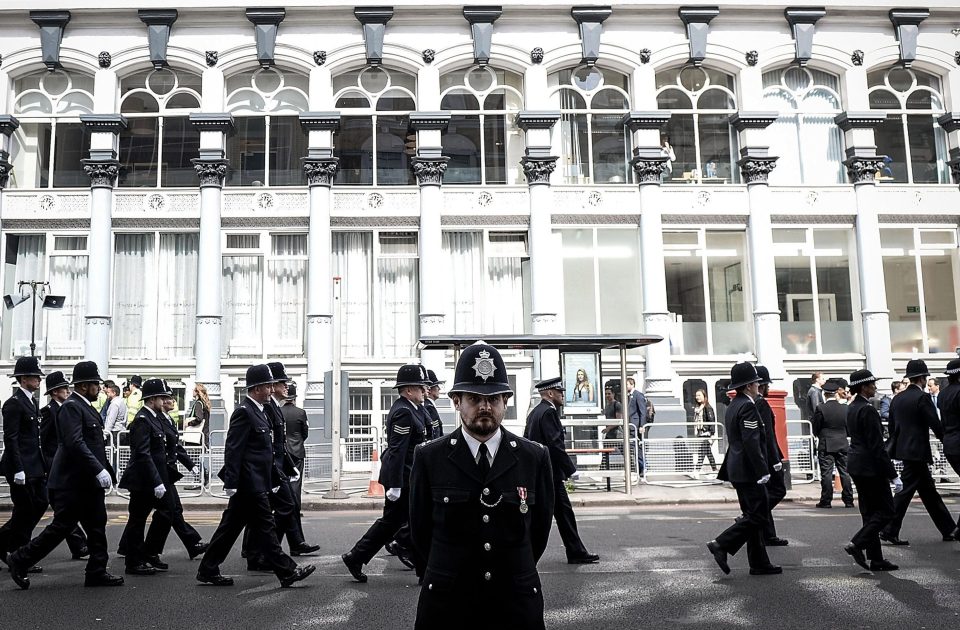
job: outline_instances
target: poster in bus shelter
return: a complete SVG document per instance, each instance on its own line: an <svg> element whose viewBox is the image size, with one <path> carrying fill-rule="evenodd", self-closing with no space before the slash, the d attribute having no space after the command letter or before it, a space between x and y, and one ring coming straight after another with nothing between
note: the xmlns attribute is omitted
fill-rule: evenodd
<svg viewBox="0 0 960 630"><path fill-rule="evenodd" d="M565 388L565 409L572 412L579 410L583 412L591 412L600 410L602 397L602 387L600 381L600 358L598 353L563 353L563 380Z"/></svg>

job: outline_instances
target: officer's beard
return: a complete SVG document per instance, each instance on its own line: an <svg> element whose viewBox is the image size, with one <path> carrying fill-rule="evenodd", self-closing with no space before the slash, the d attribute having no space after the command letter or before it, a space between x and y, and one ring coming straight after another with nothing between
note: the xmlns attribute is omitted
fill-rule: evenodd
<svg viewBox="0 0 960 630"><path fill-rule="evenodd" d="M490 414L479 414L470 419L462 418L465 430L472 436L478 439L483 440L489 437L499 430L501 421Z"/></svg>

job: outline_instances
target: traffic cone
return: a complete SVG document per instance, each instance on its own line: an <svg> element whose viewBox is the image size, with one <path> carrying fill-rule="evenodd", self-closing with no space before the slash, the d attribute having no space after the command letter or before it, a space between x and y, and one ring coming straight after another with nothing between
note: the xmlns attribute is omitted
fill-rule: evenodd
<svg viewBox="0 0 960 630"><path fill-rule="evenodd" d="M842 487L841 480L840 476L838 472L834 472L833 480L834 490L838 492L842 491Z"/></svg>
<svg viewBox="0 0 960 630"><path fill-rule="evenodd" d="M375 447L372 451L371 460L372 465L371 474L368 486L368 490L364 497L369 498L381 498L385 496L384 487L378 482L381 466L377 449Z"/></svg>

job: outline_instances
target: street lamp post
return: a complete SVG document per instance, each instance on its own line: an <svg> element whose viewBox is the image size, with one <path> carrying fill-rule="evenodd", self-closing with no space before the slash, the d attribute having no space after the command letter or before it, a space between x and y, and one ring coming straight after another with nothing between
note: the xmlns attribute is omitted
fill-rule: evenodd
<svg viewBox="0 0 960 630"><path fill-rule="evenodd" d="M11 310L28 299L31 299L32 314L31 321L31 331L30 356L37 356L35 339L36 331L36 311L38 295L42 300L41 308L50 309L62 309L65 301L65 296L49 295L50 284L46 281L31 280L17 282L18 293L4 296L4 302L7 309ZM29 293L25 294L24 290L29 287Z"/></svg>

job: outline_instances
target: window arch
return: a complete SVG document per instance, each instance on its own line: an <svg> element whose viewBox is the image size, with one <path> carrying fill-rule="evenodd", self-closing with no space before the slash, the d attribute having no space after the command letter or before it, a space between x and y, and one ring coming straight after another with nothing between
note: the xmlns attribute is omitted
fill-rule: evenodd
<svg viewBox="0 0 960 630"><path fill-rule="evenodd" d="M770 184L844 184L843 142L834 118L841 111L840 90L840 77L822 70L791 66L763 73L763 104L781 114L770 128L770 153L780 158L770 177Z"/></svg>
<svg viewBox="0 0 960 630"><path fill-rule="evenodd" d="M121 79L120 86L121 101L119 110L127 118L128 126L119 136L119 159L122 165L118 185L127 187L184 186L196 186L196 175L190 160L199 156L199 135L190 125L189 114L201 110L201 75L187 71L165 68L157 70L152 69L138 72Z"/></svg>
<svg viewBox="0 0 960 630"><path fill-rule="evenodd" d="M409 129L409 113L416 110L416 77L402 71L376 66L372 66L343 73L333 78L335 106L342 114L340 127L334 138L335 155L340 159L337 183L368 185L406 185L415 183L410 167L410 158L415 155L416 137Z"/></svg>
<svg viewBox="0 0 960 630"><path fill-rule="evenodd" d="M874 131L878 154L888 156L883 170L878 174L879 180L906 183L950 183L945 132L936 123L936 118L945 111L940 79L934 75L912 68L895 67L888 70L878 70L868 73L868 81L870 108L874 110L886 110L887 120Z"/></svg>
<svg viewBox="0 0 960 630"><path fill-rule="evenodd" d="M737 133L729 123L729 116L737 110L734 76L718 70L702 67L685 66L657 73L656 78L658 109L671 110L672 116L660 140L669 158L665 171L665 181L669 183L701 183L714 184L739 182L739 174L736 162L738 151Z"/></svg>
<svg viewBox="0 0 960 630"><path fill-rule="evenodd" d="M519 183L519 166L524 144L513 124L514 114L522 108L522 77L515 73L484 66L475 66L441 75L441 110L452 112L451 122L442 138L443 155L451 158L444 176L444 183L458 184L498 184Z"/></svg>
<svg viewBox="0 0 960 630"><path fill-rule="evenodd" d="M553 103L561 111L560 132L554 136L555 149L560 151L563 183L626 183L631 181L629 162L629 145L623 118L630 108L628 76L618 72L594 66L581 66L554 73L548 77Z"/></svg>
<svg viewBox="0 0 960 630"><path fill-rule="evenodd" d="M240 72L226 79L227 111L235 115L235 133L227 137L226 150L231 165L225 184L236 186L281 186L302 185L304 181L300 160L307 155L308 138L300 127L298 114L308 110L309 79L306 75L273 67Z"/></svg>
<svg viewBox="0 0 960 630"><path fill-rule="evenodd" d="M92 76L74 71L58 70L51 72L42 70L14 80L14 94L13 113L22 123L13 136L11 147L11 156L14 167L11 178L10 186L22 188L79 187L89 185L89 179L85 174L80 160L88 156L90 143L89 134L79 118L81 114L92 113L94 100L94 81Z"/></svg>

